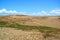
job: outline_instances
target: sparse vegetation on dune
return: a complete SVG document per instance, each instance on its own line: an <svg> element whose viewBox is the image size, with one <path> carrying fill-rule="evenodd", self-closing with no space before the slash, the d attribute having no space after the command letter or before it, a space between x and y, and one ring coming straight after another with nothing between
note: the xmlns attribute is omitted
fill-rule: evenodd
<svg viewBox="0 0 60 40"><path fill-rule="evenodd" d="M60 30L60 29L50 27L46 26L33 26L25 25L21 25L17 23L11 24L7 22L3 21L0 21L0 27L7 27L19 29L26 30L35 30L36 29L43 32L44 30L53 31Z"/></svg>
<svg viewBox="0 0 60 40"><path fill-rule="evenodd" d="M2 34L3 36L0 36L0 39L3 39L4 40L3 37L6 37L7 35L12 33L13 36L12 38L11 35L8 37L9 40L23 40L26 39L26 40L40 40L40 36L42 36L41 40L55 40L56 39L56 40L59 40L60 39L60 28L58 29L59 28L49 27L49 26L41 26L41 25L40 26L35 26L35 25L23 25L23 24L20 24L16 22L13 22L14 21L10 22L10 21L6 21L7 18L5 19L4 16L3 19L0 18L1 20L0 20L0 35ZM13 32L10 32L8 30L10 30L11 31L11 28L12 30L15 30ZM17 32L17 34L16 35L14 33L16 33ZM7 28L7 29L4 29L4 28ZM23 20L25 22L24 19ZM12 29L13 27L14 29ZM7 33L6 31L8 31ZM32 31L31 33L30 31ZM27 34L25 34L27 32ZM29 38L27 38L29 36ZM8 19L11 20L11 19ZM19 31L22 30L22 31ZM5 31L5 34L4 31ZM18 38L15 37L18 37ZM7 30L5 31L5 30ZM30 32L30 34L29 33ZM25 33L23 34L23 33ZM18 36L18 35L20 35ZM23 37L21 38L21 37ZM38 18L39 19L39 18ZM29 19L30 20L30 19ZM10 29L9 29L10 28ZM35 30L35 31L34 30ZM28 32L29 31L29 32ZM19 32L19 33L18 33ZM21 32L22 32L22 33ZM21 34L20 33L21 33ZM27 34L28 34L28 35ZM21 35L22 35L22 36ZM30 36L29 35L30 35ZM20 36L21 36L21 37ZM14 38L13 37L14 37ZM32 37L32 38L31 38ZM15 38L16 38L16 39ZM19 39L18 39L19 38ZM29 39L30 38L30 39Z"/></svg>

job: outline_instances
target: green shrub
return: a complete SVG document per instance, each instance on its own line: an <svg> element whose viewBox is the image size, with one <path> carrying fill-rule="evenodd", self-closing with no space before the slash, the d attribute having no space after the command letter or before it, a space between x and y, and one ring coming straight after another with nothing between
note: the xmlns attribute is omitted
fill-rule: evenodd
<svg viewBox="0 0 60 40"><path fill-rule="evenodd" d="M0 22L0 27L6 26L8 23L9 22L1 21Z"/></svg>
<svg viewBox="0 0 60 40"><path fill-rule="evenodd" d="M46 26L41 26L37 29L42 32L46 30L51 31L56 31L58 29Z"/></svg>

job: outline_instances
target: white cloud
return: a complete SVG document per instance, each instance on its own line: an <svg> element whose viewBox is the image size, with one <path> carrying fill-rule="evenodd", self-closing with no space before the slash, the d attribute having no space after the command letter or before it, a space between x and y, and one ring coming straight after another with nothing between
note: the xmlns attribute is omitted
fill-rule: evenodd
<svg viewBox="0 0 60 40"><path fill-rule="evenodd" d="M48 13L45 11L41 11L36 14L44 15Z"/></svg>
<svg viewBox="0 0 60 40"><path fill-rule="evenodd" d="M15 10L11 10L1 9L0 12L0 16L2 14L7 15L5 14L10 15L26 15L37 16L47 16L56 15L60 15L60 10L53 10L49 12L49 13L43 10L39 12L30 13L24 12L18 12Z"/></svg>
<svg viewBox="0 0 60 40"><path fill-rule="evenodd" d="M6 9L2 9L1 11L0 9L0 13L6 12Z"/></svg>
<svg viewBox="0 0 60 40"><path fill-rule="evenodd" d="M38 12L36 13L32 13L33 15L42 16L59 16L60 14L60 10L53 10L49 12L43 10L43 11Z"/></svg>
<svg viewBox="0 0 60 40"><path fill-rule="evenodd" d="M60 14L60 10L53 10L49 13L53 13Z"/></svg>
<svg viewBox="0 0 60 40"><path fill-rule="evenodd" d="M36 13L35 12L31 14L34 14L32 15L42 16L46 16L51 15L45 11L41 11Z"/></svg>
<svg viewBox="0 0 60 40"><path fill-rule="evenodd" d="M53 10L49 12L51 14L49 15L56 16L60 16L60 10Z"/></svg>
<svg viewBox="0 0 60 40"><path fill-rule="evenodd" d="M18 12L15 10L11 10L1 9L0 12L0 14L3 14L14 15L26 14L26 12Z"/></svg>
<svg viewBox="0 0 60 40"><path fill-rule="evenodd" d="M13 10L9 10L9 11L5 9L1 9L3 10L0 10L0 13L17 13L17 11Z"/></svg>
<svg viewBox="0 0 60 40"><path fill-rule="evenodd" d="M45 16L49 16L50 14L49 13L45 11L41 11L40 14L40 15Z"/></svg>
<svg viewBox="0 0 60 40"><path fill-rule="evenodd" d="M47 14L47 12L45 11L41 11L42 14Z"/></svg>

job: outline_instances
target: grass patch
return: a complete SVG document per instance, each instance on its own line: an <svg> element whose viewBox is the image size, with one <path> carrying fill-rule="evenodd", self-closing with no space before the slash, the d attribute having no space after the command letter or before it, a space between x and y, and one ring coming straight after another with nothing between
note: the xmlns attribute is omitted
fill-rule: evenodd
<svg viewBox="0 0 60 40"><path fill-rule="evenodd" d="M9 22L1 21L0 22L0 27L3 27L7 25L8 23Z"/></svg>
<svg viewBox="0 0 60 40"><path fill-rule="evenodd" d="M59 30L60 32L60 29L50 27L46 26L41 26L37 27L39 26L34 26L22 25L16 23L12 24L8 24L10 23L4 21L0 21L0 27L7 27L19 29L24 30L35 30L35 29L40 31L43 32L46 30L51 31L58 31Z"/></svg>
<svg viewBox="0 0 60 40"><path fill-rule="evenodd" d="M6 25L8 23L4 21L0 21L0 25Z"/></svg>
<svg viewBox="0 0 60 40"><path fill-rule="evenodd" d="M26 25L14 24L10 24L10 25L6 27L8 27L20 29L25 30L30 30L37 29L37 27L35 26L30 26Z"/></svg>
<svg viewBox="0 0 60 40"><path fill-rule="evenodd" d="M39 29L38 30L42 32L47 31L51 31L49 32L60 30L60 29L50 27L46 26L41 26L37 28Z"/></svg>

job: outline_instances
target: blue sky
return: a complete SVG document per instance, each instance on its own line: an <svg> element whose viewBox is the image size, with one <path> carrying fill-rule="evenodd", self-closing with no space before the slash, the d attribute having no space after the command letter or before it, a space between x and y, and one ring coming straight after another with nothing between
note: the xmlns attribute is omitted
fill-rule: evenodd
<svg viewBox="0 0 60 40"><path fill-rule="evenodd" d="M0 0L0 10L1 10L5 9L6 11L13 10L11 11L15 10L16 12L23 13L24 15L24 13L29 15L48 15L46 14L51 15L60 15L60 0ZM56 12L53 12L54 11ZM51 12L52 12L52 13L51 14ZM40 13L41 14L39 14L39 13ZM56 14L53 14L54 13ZM1 15L1 14L0 13L0 15Z"/></svg>

